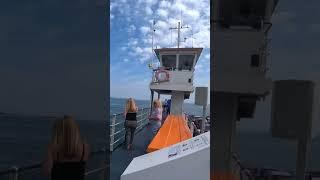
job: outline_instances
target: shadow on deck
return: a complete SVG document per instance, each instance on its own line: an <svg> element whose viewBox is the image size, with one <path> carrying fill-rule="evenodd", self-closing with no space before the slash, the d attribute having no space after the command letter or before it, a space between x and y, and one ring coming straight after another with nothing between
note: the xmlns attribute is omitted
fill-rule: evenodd
<svg viewBox="0 0 320 180"><path fill-rule="evenodd" d="M120 180L120 178L122 174L133 159L133 158L146 154L146 150L148 145L151 141L152 134L148 127L149 126L147 126L143 128L143 129L136 133L134 138L133 145L133 150L128 151L124 148L124 144L118 147L112 152L110 160L110 174L111 180Z"/></svg>

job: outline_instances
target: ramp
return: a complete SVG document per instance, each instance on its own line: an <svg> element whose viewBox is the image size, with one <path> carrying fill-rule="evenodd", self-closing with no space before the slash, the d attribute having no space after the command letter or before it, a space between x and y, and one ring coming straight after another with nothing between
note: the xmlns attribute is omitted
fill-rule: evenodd
<svg viewBox="0 0 320 180"><path fill-rule="evenodd" d="M182 115L179 116L175 115L168 115L164 123L154 138L149 145L147 149L148 153L176 144L185 140L192 138L192 135L188 126L187 123Z"/></svg>

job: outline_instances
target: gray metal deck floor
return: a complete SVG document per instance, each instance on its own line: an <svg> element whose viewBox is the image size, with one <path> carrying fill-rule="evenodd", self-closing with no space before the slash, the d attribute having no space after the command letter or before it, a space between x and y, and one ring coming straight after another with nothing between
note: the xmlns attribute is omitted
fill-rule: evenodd
<svg viewBox="0 0 320 180"><path fill-rule="evenodd" d="M123 173L134 157L140 156L144 154L146 154L146 150L152 136L151 131L149 131L148 126L146 126L140 131L135 134L135 135L133 143L133 150L129 151L125 149L123 145L116 148L112 153L110 159L110 174L111 180L120 180L121 174Z"/></svg>

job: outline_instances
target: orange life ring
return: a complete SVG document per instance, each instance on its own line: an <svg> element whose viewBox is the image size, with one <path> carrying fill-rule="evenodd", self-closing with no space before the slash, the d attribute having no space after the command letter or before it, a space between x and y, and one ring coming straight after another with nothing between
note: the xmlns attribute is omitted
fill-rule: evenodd
<svg viewBox="0 0 320 180"><path fill-rule="evenodd" d="M169 81L170 77L169 71L168 71L164 69L161 69L157 70L155 75L157 82L160 82ZM165 74L165 77L163 78L159 75L164 74Z"/></svg>

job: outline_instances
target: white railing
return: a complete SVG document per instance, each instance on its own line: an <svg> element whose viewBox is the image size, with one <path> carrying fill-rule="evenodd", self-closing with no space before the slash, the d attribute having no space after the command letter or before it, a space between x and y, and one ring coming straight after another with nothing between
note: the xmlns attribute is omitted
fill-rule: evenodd
<svg viewBox="0 0 320 180"><path fill-rule="evenodd" d="M110 151L112 151L115 149L124 142L125 134L125 130L124 125L125 119L123 113L118 113L120 114L115 114L111 116L110 117ZM143 108L139 110L137 114L137 121L138 125L135 132L139 132L143 127L147 125L148 121L148 117L150 110L150 108Z"/></svg>
<svg viewBox="0 0 320 180"><path fill-rule="evenodd" d="M37 163L25 166L14 166L6 170L0 171L0 179L16 180L35 179L49 179L49 177L44 177L41 173L42 165L42 161ZM90 156L93 158L97 158L98 155L102 156L102 158L99 158L101 163L98 168L88 168L85 173L85 175L86 179L93 175L99 175L98 179L103 180L108 179L107 174L108 169L109 165L107 163L107 159L105 158L108 152L106 149L100 149L102 150L93 151Z"/></svg>
<svg viewBox="0 0 320 180"><path fill-rule="evenodd" d="M85 173L86 179L93 175L99 175L100 179L108 179L106 171L109 166L106 162L107 161L105 157L108 156L109 152L112 151L124 141L124 117L122 113L120 114L115 114L110 117L110 150L104 148L100 150L92 152L91 155L94 158L98 156L98 155L102 156L101 160L101 166L94 168L89 168ZM44 179L41 175L42 161L37 163L25 166L14 166L6 170L0 171L0 179L16 180L25 179L36 179ZM148 122L148 117L150 108L143 108L138 111L137 118L138 125L136 133L143 128ZM34 177L36 176L39 177L39 178Z"/></svg>

